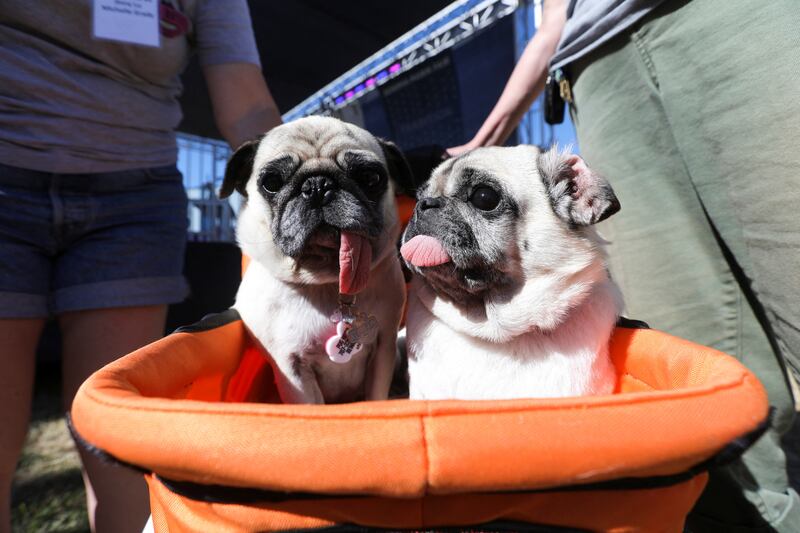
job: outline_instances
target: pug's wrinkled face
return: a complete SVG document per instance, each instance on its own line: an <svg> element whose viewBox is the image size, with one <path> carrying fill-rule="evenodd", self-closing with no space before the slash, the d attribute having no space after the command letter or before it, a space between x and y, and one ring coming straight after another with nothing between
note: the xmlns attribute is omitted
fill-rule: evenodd
<svg viewBox="0 0 800 533"><path fill-rule="evenodd" d="M565 265L573 265L576 269L596 258L598 238L590 226L619 210L619 204L606 180L590 171L578 156L556 151L543 153L534 146L518 146L511 148L501 147L481 148L440 164L418 196L418 202L413 216L403 235L401 253L408 267L425 279L438 294L462 306L496 297L504 291L513 291L537 276L552 275Z"/></svg>
<svg viewBox="0 0 800 533"><path fill-rule="evenodd" d="M391 174L409 171L397 148L392 144L377 139L363 129L330 117L308 117L276 127L260 139L247 143L238 149L229 162L220 196L224 198L236 189L247 198L239 214L237 236L243 252L285 280L306 283L326 283L335 281L340 269L339 253L342 246L351 247L361 252L362 264L354 267L362 273L369 270L369 263L379 260L393 243L398 231Z"/></svg>

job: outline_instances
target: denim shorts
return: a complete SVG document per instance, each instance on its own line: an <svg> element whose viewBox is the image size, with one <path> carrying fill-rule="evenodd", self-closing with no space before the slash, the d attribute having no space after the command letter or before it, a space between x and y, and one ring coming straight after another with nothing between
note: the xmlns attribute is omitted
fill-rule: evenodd
<svg viewBox="0 0 800 533"><path fill-rule="evenodd" d="M173 166L90 174L56 174L23 169L0 164L0 318L36 318L81 310L177 303L186 297L189 288L182 275L187 227L187 199L180 172Z"/></svg>

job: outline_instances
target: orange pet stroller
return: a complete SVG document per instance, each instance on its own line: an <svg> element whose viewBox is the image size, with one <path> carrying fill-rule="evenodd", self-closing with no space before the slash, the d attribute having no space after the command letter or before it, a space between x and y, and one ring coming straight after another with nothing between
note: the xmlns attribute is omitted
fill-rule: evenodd
<svg viewBox="0 0 800 533"><path fill-rule="evenodd" d="M329 531L401 530L540 531L681 531L685 517L705 485L708 468L739 455L765 427L768 409L765 391L751 373L726 354L651 330L617 327L610 346L619 378L618 393L609 396L542 400L476 401L422 401L396 400L338 405L281 405L278 398L268 357L252 345L236 312L230 309L138 350L94 374L80 389L72 409L73 432L86 447L145 473L156 532L226 532L278 530Z"/></svg>

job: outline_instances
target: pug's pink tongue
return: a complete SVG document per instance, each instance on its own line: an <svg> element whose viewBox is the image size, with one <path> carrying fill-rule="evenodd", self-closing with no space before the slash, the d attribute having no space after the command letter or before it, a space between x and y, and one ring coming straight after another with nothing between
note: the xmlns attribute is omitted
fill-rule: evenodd
<svg viewBox="0 0 800 533"><path fill-rule="evenodd" d="M355 294L364 289L368 282L371 263L371 246L367 238L342 230L341 235L339 254L339 265L340 269L339 280L339 292L345 294Z"/></svg>
<svg viewBox="0 0 800 533"><path fill-rule="evenodd" d="M418 267L430 267L440 265L451 261L451 259L440 242L435 238L425 235L417 235L404 244L400 250L402 256L411 264Z"/></svg>

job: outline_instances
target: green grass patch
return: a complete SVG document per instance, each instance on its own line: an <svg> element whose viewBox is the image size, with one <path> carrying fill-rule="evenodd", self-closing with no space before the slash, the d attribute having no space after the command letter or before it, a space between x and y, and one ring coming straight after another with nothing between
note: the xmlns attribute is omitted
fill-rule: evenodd
<svg viewBox="0 0 800 533"><path fill-rule="evenodd" d="M45 372L38 375L34 397L32 419L25 445L15 475L12 488L12 531L16 533L73 533L89 531L85 499L85 492L81 475L79 455L65 423L60 396L60 375L53 375Z"/></svg>

